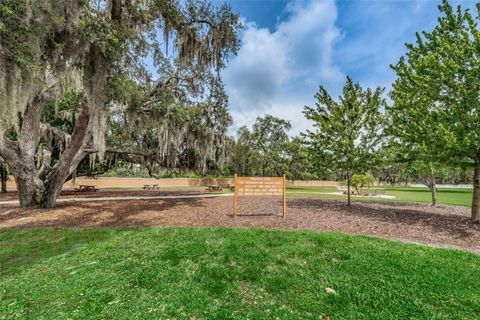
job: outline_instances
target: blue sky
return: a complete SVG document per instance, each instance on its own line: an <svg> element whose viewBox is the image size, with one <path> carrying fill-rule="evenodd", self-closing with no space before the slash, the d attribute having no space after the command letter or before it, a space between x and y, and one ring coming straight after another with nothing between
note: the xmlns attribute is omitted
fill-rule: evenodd
<svg viewBox="0 0 480 320"><path fill-rule="evenodd" d="M250 0L230 0L233 9L241 14L245 27L241 34L242 44L237 56L232 57L223 74L234 122L231 133L244 124L251 126L258 115L268 113L291 121L293 126L290 134L294 135L312 126L302 115L303 105L311 105L315 102L313 97L321 83L336 97L340 92L347 75L351 76L353 80L369 87L381 86L389 89L395 77L389 65L396 63L405 52L404 44L415 40L415 31L431 31L436 24L439 13L437 7L441 0L396 1L390 0L351 0L347 1L309 0L302 1ZM473 8L476 1L461 1L463 6Z"/></svg>

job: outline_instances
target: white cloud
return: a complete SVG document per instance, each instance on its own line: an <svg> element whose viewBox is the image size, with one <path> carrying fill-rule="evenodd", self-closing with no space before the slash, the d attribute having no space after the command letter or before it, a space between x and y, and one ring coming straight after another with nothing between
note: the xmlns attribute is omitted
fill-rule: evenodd
<svg viewBox="0 0 480 320"><path fill-rule="evenodd" d="M341 92L347 74L364 86L369 87L383 86L388 90L396 75L388 66L396 63L406 50L404 44L415 42L415 31L430 30L437 24L438 11L437 6L442 0L428 1L348 1L292 0L286 7L274 30L259 28L255 23L247 22L242 37L241 49L224 71L224 76L227 92L230 98L231 110L235 122L231 130L233 134L238 127L245 124L251 126L258 115L267 113L292 121L292 136L312 126L302 115L303 105L311 105L315 102L313 97L320 83L336 98ZM475 1L451 0L452 5L461 4L474 12Z"/></svg>
<svg viewBox="0 0 480 320"><path fill-rule="evenodd" d="M237 56L233 57L223 74L234 120L234 131L243 124L251 125L257 116L263 113L268 113L292 121L292 134L296 134L310 126L307 120L302 116L303 105L313 103L313 96L320 83L330 89L337 89L344 80L344 75L333 62L334 43L341 38L341 32L335 25L337 14L337 9L333 1L310 1L302 2L296 1L289 3L286 7L288 18L277 25L274 33L249 22L245 23L246 27L242 34L242 44Z"/></svg>
<svg viewBox="0 0 480 320"><path fill-rule="evenodd" d="M224 73L224 78L233 109L242 111L266 107L271 103L270 98L278 94L279 87L289 79L285 69L286 59L286 52L284 44L278 40L278 36L272 34L266 29L258 29L255 24L247 23L242 38L242 46L238 54L229 64Z"/></svg>

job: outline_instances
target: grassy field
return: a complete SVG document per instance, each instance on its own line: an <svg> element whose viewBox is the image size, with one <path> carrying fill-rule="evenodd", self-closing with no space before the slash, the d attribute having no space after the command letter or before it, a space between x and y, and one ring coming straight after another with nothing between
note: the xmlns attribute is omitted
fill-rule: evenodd
<svg viewBox="0 0 480 320"><path fill-rule="evenodd" d="M380 188L385 188L385 194L395 196L395 199L359 198L354 197L355 200L366 201L372 200L379 201L423 202L426 203L431 203L431 194L428 188L410 187L377 187ZM470 208L472 199L472 189L448 188L439 188L437 194L437 200L438 204L444 204L466 206ZM336 187L287 187L287 196L299 196L312 198L329 199L335 199L340 200L347 198L344 196L321 194L322 193L335 192L337 191ZM205 191L205 187L178 187L179 190L186 189L197 189L200 191ZM231 193L231 191L225 188L221 191L217 192L208 192L213 194L222 193ZM108 190L121 190L126 188L108 188ZM173 188L168 188L166 189L170 190Z"/></svg>
<svg viewBox="0 0 480 320"><path fill-rule="evenodd" d="M0 231L0 319L208 319L360 319L478 319L480 315L480 256L460 251L432 248L360 236L351 236L335 233L295 232L246 229L139 228L123 229L61 229L40 229ZM332 288L337 293L326 293L325 288Z"/></svg>
<svg viewBox="0 0 480 320"><path fill-rule="evenodd" d="M397 187L385 187L385 194L396 196L396 199L387 199L355 198L353 199L362 200L382 200L391 201L414 202L422 202L431 203L431 193L427 188ZM437 200L439 204L443 204L467 206L471 206L472 196L472 189L467 189L444 188L438 189L437 196ZM286 190L288 195L315 197L326 199L346 199L346 196L342 196L318 194L324 192L333 192L337 191L335 187L290 187Z"/></svg>

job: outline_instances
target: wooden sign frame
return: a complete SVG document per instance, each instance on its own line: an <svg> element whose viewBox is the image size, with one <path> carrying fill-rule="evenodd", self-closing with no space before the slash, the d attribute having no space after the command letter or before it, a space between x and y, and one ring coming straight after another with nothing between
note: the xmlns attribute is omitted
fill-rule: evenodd
<svg viewBox="0 0 480 320"><path fill-rule="evenodd" d="M283 200L283 218L286 218L287 213L286 202L286 176L278 177L238 177L235 173L234 182L234 194L233 217L236 218L238 211L238 196L268 196L281 195Z"/></svg>

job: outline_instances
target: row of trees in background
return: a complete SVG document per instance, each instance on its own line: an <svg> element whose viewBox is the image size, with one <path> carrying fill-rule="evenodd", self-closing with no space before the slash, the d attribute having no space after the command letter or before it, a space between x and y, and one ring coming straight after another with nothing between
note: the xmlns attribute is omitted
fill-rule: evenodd
<svg viewBox="0 0 480 320"><path fill-rule="evenodd" d="M290 180L309 179L314 179L318 177L315 174L309 158L308 150L304 146L302 141L298 138L290 138L288 132L291 127L290 122L270 115L258 117L251 130L245 126L240 128L237 133L237 138L232 140L229 149L229 155L225 172L229 175L235 173L244 176L280 176L285 173Z"/></svg>

